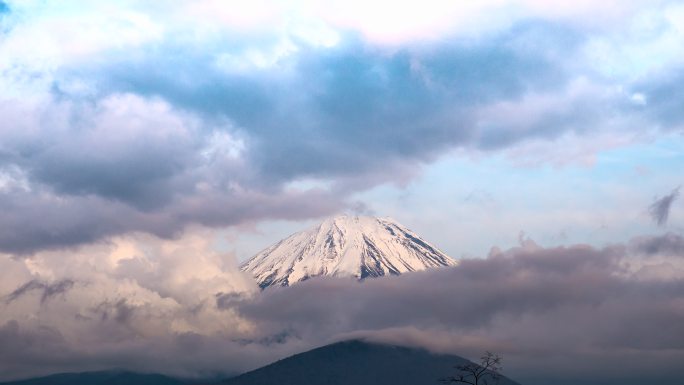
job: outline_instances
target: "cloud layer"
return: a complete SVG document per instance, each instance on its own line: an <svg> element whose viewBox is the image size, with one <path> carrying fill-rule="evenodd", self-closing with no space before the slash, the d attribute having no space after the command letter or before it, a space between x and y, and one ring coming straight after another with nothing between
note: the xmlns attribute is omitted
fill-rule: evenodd
<svg viewBox="0 0 684 385"><path fill-rule="evenodd" d="M358 282L344 279L316 279L288 288L258 292L251 278L244 277L228 258L206 252L206 233L175 243L163 240L155 249L141 250L139 241L125 240L65 256L69 267L50 255L38 255L28 259L2 259L3 271L13 272L10 280L3 280L0 337L2 371L7 378L57 371L117 367L189 376L236 373L299 351L336 340L354 337L417 346L476 358L485 349L494 350L506 357L508 374L528 384L614 383L637 384L654 377L669 383L683 375L678 364L684 356L682 297L684 293L684 240L672 232L661 236L635 238L627 244L598 249L583 245L545 249L526 239L520 247L502 252L494 249L487 259L463 260L459 267Z"/></svg>

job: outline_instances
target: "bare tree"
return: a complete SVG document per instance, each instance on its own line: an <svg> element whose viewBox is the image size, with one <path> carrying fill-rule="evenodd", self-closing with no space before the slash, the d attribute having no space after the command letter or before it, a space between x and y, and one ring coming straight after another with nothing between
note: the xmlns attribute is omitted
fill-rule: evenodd
<svg viewBox="0 0 684 385"><path fill-rule="evenodd" d="M458 383L474 385L492 385L497 383L501 377L500 371L502 370L501 362L502 358L498 355L494 354L490 352L486 352L480 359L480 364L470 362L454 367L460 372L455 375L440 380L445 384L454 383Z"/></svg>

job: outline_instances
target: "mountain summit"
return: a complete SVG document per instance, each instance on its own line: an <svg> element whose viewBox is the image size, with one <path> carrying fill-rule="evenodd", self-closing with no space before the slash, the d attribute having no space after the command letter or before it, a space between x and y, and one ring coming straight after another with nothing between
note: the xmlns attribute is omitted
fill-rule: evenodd
<svg viewBox="0 0 684 385"><path fill-rule="evenodd" d="M259 253L243 264L241 269L252 274L262 288L275 285L286 286L317 276L355 277L359 279L389 275L398 275L407 272L424 270L430 268L456 265L457 262L407 228L390 219L364 216L348 216L344 215L327 219L319 225L311 229L291 235Z"/></svg>

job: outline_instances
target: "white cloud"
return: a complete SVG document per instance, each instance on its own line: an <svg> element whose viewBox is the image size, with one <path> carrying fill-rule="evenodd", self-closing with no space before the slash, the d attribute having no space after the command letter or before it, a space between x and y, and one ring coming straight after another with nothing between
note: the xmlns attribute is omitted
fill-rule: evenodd
<svg viewBox="0 0 684 385"><path fill-rule="evenodd" d="M69 2L57 4L28 2L10 4L12 19L10 30L0 41L0 73L15 73L15 78L23 77L35 84L37 73L48 86L55 71L65 64L85 61L95 55L112 50L126 50L160 40L164 35L164 27L155 19L154 14L143 9L128 8L124 6L114 6L108 2Z"/></svg>
<svg viewBox="0 0 684 385"><path fill-rule="evenodd" d="M107 242L61 251L40 252L28 258L13 258L9 255L0 255L3 276L0 295L0 325L16 319L25 327L48 327L56 329L71 343L81 343L83 328L100 328L103 323L116 330L129 330L142 337L192 332L207 335L232 335L245 332L250 328L235 314L217 309L215 295L220 294L250 295L258 289L252 278L239 271L234 256L217 253L213 247L213 233L207 230L197 229L176 240L164 240L140 234L135 234L114 238ZM48 289L37 286L22 293L19 288L32 281L48 287L57 285L61 282L71 282L63 291L46 294Z"/></svg>

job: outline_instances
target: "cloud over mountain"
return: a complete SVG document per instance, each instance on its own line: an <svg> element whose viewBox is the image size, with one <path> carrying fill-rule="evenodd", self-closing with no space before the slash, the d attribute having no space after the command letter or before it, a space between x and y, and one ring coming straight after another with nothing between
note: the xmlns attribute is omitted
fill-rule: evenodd
<svg viewBox="0 0 684 385"><path fill-rule="evenodd" d="M269 1L237 2L209 0L162 2L132 0L124 2L63 0L59 2L0 0L0 373L7 378L58 371L119 367L184 375L241 371L333 340L354 336L403 341L474 357L489 348L511 358L512 376L528 384L583 382L590 373L605 384L681 379L683 268L677 190L654 201L651 216L672 231L648 236L634 218L648 197L678 185L682 167L684 8L680 1L547 2L531 0L461 2L423 1ZM225 236L233 229L246 239L267 221L312 221L347 209L391 215L401 211L438 233L422 232L452 255L478 255L463 245L475 237L484 248L503 239L504 249L523 228L540 243L523 240L521 247L491 253L487 259L463 258L460 266L360 283L352 279L312 279L293 288L259 293L257 284L237 267L239 256L229 252L242 238ZM486 191L486 204L469 198L467 191Z"/></svg>
<svg viewBox="0 0 684 385"><path fill-rule="evenodd" d="M486 259L462 260L459 266L367 281L315 278L289 288L267 290L256 295L256 285L225 258L206 254L201 237L189 238L178 244L159 244L158 258L127 240L63 257L38 254L31 259L1 259L3 271L13 271L13 278L2 282L1 342L2 372L8 377L37 373L36 362L45 372L94 369L110 366L183 375L238 372L332 340L359 337L426 347L475 357L485 349L494 350L506 356L511 375L526 383L570 383L595 378L597 384L611 379L634 385L646 377L673 379L681 375L674 363L684 356L684 329L677 299L684 295L684 257L678 247L662 247L655 258L653 243L672 244L678 235L636 239L627 244L598 249L584 245L543 249L530 240L518 248L493 253ZM44 348L34 349L38 340Z"/></svg>

